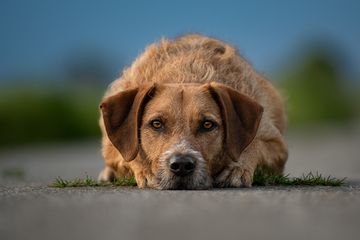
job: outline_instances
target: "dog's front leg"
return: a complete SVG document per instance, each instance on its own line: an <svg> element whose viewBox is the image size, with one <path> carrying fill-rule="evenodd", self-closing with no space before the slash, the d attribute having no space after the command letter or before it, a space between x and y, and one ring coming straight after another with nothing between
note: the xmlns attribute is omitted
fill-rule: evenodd
<svg viewBox="0 0 360 240"><path fill-rule="evenodd" d="M108 166L106 166L100 173L98 179L98 181L103 182L112 182L118 179L117 174L115 174L115 172Z"/></svg>
<svg viewBox="0 0 360 240"><path fill-rule="evenodd" d="M141 188L147 188L145 187L152 188L156 188L156 179L154 175L155 174L152 174L150 169L147 165L147 167L141 162L137 160L133 160L135 161L130 162L129 165L130 168L134 174L135 179L138 187Z"/></svg>
<svg viewBox="0 0 360 240"><path fill-rule="evenodd" d="M106 182L110 181L111 182L118 179L119 178L132 177L133 173L129 167L129 164L124 161L121 155L118 151L106 138L103 142L103 147L102 152L105 162L106 166L100 173L98 179L99 181Z"/></svg>
<svg viewBox="0 0 360 240"><path fill-rule="evenodd" d="M257 147L253 143L248 146L244 151L241 156L238 162L232 162L228 164L225 168L218 176L215 180L215 186L224 188L227 187L250 187L253 181L253 177L254 171L259 161L260 157L257 152L254 152L253 149Z"/></svg>
<svg viewBox="0 0 360 240"><path fill-rule="evenodd" d="M230 163L219 175L216 179L215 182L218 187L251 187L253 180L254 172L257 166L263 166L265 169L271 166L273 171L278 174L282 173L287 157L287 149L286 145L282 139L263 140L255 139L244 151L241 155L239 161Z"/></svg>

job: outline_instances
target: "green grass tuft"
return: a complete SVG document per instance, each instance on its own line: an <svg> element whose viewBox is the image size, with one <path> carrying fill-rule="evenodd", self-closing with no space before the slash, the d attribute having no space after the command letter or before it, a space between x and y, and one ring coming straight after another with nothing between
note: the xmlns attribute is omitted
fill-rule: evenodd
<svg viewBox="0 0 360 240"><path fill-rule="evenodd" d="M322 175L317 173L314 176L310 171L310 173L299 178L290 178L289 175L291 174L286 175L282 174L278 175L272 172L272 167L266 170L261 167L255 169L253 180L253 186L315 186L340 186L345 184L345 178L341 179L331 178L331 176L326 177L322 177ZM76 187L99 186L137 186L136 181L134 177L128 178L119 178L111 182L100 182L89 177L86 172L86 179L80 179L76 178L74 181L70 181L64 180L59 176L52 185L48 186L51 187L57 188L70 187Z"/></svg>
<svg viewBox="0 0 360 240"><path fill-rule="evenodd" d="M51 185L49 187L59 188L68 187L78 187L99 186L135 186L137 185L135 180L134 177L128 178L117 178L119 179L112 181L114 182L102 182L95 180L86 173L86 179L77 179L77 178L73 181L71 181L63 180L60 176L54 180L56 181Z"/></svg>
<svg viewBox="0 0 360 240"><path fill-rule="evenodd" d="M285 175L283 174L277 175L274 173L272 173L272 166L264 172L262 167L256 169L254 173L253 184L259 186L277 185L290 186L288 185L307 186L340 186L345 184L346 177L342 179L330 178L332 176L324 177L320 174L316 173L316 175L313 175L312 172L306 175L302 174L302 177L298 178L297 177L291 178L288 176L291 174Z"/></svg>

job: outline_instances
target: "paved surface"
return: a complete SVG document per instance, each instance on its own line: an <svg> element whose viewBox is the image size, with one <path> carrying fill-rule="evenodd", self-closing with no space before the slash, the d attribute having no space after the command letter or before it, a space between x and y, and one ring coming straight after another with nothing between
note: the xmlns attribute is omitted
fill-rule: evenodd
<svg viewBox="0 0 360 240"><path fill-rule="evenodd" d="M320 129L307 133L302 131L288 134L288 140L290 147L290 157L285 171L295 177L313 171L339 178L348 177L348 185L341 187L255 187L248 189L214 189L206 191L161 191L131 187L97 187L56 189L47 187L59 174L63 179L85 178L85 171L94 178L104 166L99 151L99 141L35 147L4 149L0 150L0 234L0 239L151 239L360 239L360 128L353 127L348 129L334 129L330 132ZM5 174L15 170L22 170L25 174L22 180Z"/></svg>

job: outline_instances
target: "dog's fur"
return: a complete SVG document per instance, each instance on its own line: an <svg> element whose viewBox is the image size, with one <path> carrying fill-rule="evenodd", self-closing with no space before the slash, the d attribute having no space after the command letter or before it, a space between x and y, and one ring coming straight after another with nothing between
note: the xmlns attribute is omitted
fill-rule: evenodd
<svg viewBox="0 0 360 240"><path fill-rule="evenodd" d="M124 70L122 77L113 82L100 106L102 113L100 124L103 134L103 155L107 166L100 174L99 179L105 181L120 177L129 177L134 176L139 187L149 187L159 189L206 189L212 187L251 187L254 171L257 166L263 166L265 170L272 165L272 170L282 174L287 157L287 147L283 139L286 126L286 120L283 101L277 91L265 78L254 71L249 63L239 56L235 48L218 40L198 35L187 35L172 41L165 38L149 46L143 54L136 59L132 65ZM180 154L190 155L195 161L196 166L191 174L181 177L169 170L169 159ZM155 119L162 122L161 129L156 129L150 125ZM209 121L214 125L209 131L203 127L204 121Z"/></svg>

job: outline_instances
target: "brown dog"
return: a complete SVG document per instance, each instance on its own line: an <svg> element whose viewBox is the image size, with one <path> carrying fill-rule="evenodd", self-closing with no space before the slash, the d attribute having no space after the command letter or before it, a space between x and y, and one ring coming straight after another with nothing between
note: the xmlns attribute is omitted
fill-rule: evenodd
<svg viewBox="0 0 360 240"><path fill-rule="evenodd" d="M113 82L100 106L102 113L100 123L103 134L103 155L107 166L100 174L99 179L105 181L115 179L118 173L120 177L134 176L139 187L149 187L159 189L206 189L212 187L251 187L254 171L257 166L263 166L265 169L273 165L273 170L278 174L282 173L287 157L287 147L283 139L286 123L283 101L273 86L263 77L254 72L251 66L238 55L235 48L218 40L197 35L187 35L174 41L164 40L149 46L143 54L137 58L132 65L124 70L122 77Z"/></svg>

